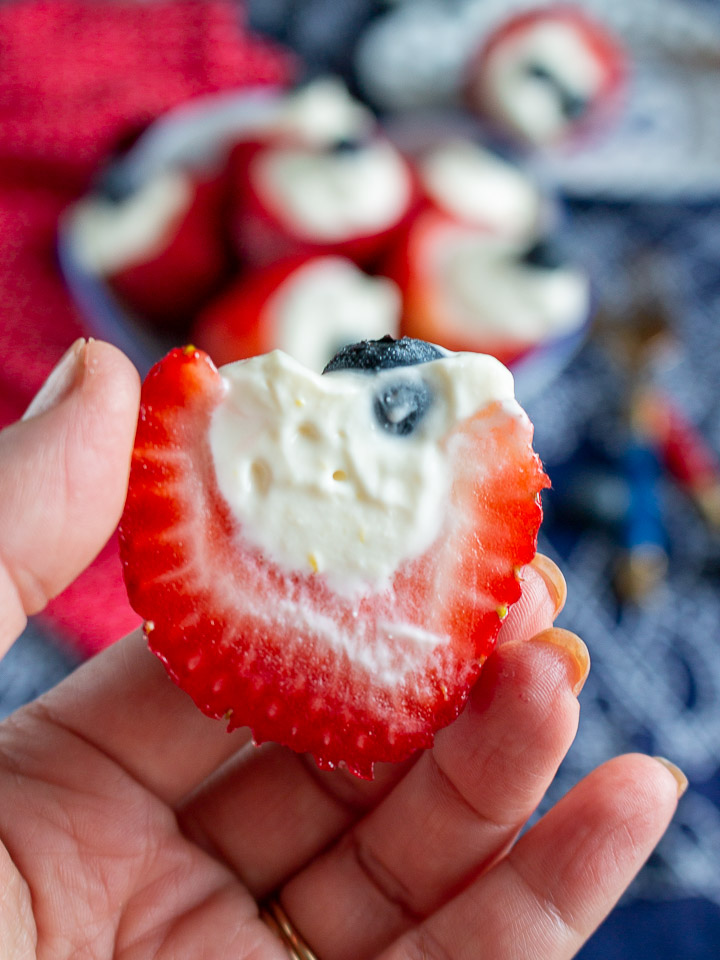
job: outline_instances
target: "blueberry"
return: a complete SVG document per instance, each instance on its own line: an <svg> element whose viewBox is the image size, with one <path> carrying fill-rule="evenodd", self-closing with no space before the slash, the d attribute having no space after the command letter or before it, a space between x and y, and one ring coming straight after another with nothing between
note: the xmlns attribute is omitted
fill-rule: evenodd
<svg viewBox="0 0 720 960"><path fill-rule="evenodd" d="M97 178L93 185L93 192L103 199L117 205L124 203L133 193L133 189L128 179L127 174L122 165L112 165L105 169Z"/></svg>
<svg viewBox="0 0 720 960"><path fill-rule="evenodd" d="M363 139L346 137L338 139L329 145L329 152L338 155L343 155L356 153L366 147L367 143Z"/></svg>
<svg viewBox="0 0 720 960"><path fill-rule="evenodd" d="M590 101L587 97L565 90L560 92L561 106L564 116L569 120L577 120L587 111Z"/></svg>
<svg viewBox="0 0 720 960"><path fill-rule="evenodd" d="M565 258L558 244L547 238L539 240L524 253L521 258L521 262L529 266L546 270L552 270L561 268L565 262Z"/></svg>
<svg viewBox="0 0 720 960"><path fill-rule="evenodd" d="M424 341L406 337L396 340L388 335L379 340L366 340L343 347L330 361L322 372L329 373L344 370L355 370L372 374L382 370L425 363L442 358L443 354L437 347Z"/></svg>
<svg viewBox="0 0 720 960"><path fill-rule="evenodd" d="M407 436L413 432L431 405L433 395L425 382L406 382L400 381L386 384L375 394L373 408L377 421L384 430L396 436Z"/></svg>
<svg viewBox="0 0 720 960"><path fill-rule="evenodd" d="M543 65L538 63L529 63L525 69L527 75L546 84L551 88L559 100L563 115L569 120L576 120L584 114L589 105L589 99L567 89L559 78Z"/></svg>
<svg viewBox="0 0 720 960"><path fill-rule="evenodd" d="M526 74L531 77L545 82L549 85L554 86L558 83L557 79L551 71L547 67L540 63L534 62L529 62L524 69Z"/></svg>

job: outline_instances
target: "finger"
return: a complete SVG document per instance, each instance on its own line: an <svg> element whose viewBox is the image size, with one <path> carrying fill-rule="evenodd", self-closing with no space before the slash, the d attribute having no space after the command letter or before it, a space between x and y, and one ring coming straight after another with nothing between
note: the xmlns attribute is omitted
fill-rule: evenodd
<svg viewBox="0 0 720 960"><path fill-rule="evenodd" d="M56 687L16 715L16 722L31 726L25 733L38 737L47 723L58 726L94 746L100 755L111 758L147 789L169 804L175 804L249 740L249 732L243 728L228 734L225 723L205 716L185 693L171 681L160 661L149 651L142 631L136 631L85 663Z"/></svg>
<svg viewBox="0 0 720 960"><path fill-rule="evenodd" d="M249 732L242 729L228 735L223 723L205 717L188 697L169 680L162 665L149 651L140 632L116 644L79 669L31 708L29 722L52 722L70 730L113 759L141 783L166 802L177 806L188 793L194 794L180 812L187 829L201 843L224 856L260 896L297 869L386 794L391 785L401 777L408 765L378 767L373 785L343 773L323 774L310 762L284 749L271 746L259 752L251 747L200 789L196 788L249 741Z"/></svg>
<svg viewBox="0 0 720 960"><path fill-rule="evenodd" d="M426 753L390 796L339 843L292 880L282 891L283 904L310 942L326 960L347 956L347 942L355 943L359 956L374 955L410 926L439 907L453 893L488 868L507 849L542 798L576 733L578 714L577 693L590 665L584 643L566 631L549 629L530 641L502 645L487 663L466 710L455 724L438 734L434 750ZM332 900L337 909L329 913L327 906Z"/></svg>
<svg viewBox="0 0 720 960"><path fill-rule="evenodd" d="M564 606L567 594L566 582L562 573L558 567L550 558L538 553L529 565L524 568L521 573L522 594L520 600L510 608L509 614L503 622L498 638L498 645L505 643L530 639L552 625Z"/></svg>
<svg viewBox="0 0 720 960"><path fill-rule="evenodd" d="M100 342L80 340L70 348L28 409L23 420L0 433L0 541L4 564L0 565L0 607L7 616L0 635L7 646L24 625L26 614L37 611L91 561L117 524L124 503L139 400L139 377L130 362L115 348ZM27 708L20 721L41 731L48 722L63 726L110 755L165 798L176 798L191 788L247 738L227 736L223 726L208 719L171 683L160 663L148 651L143 637L136 635L89 662L39 703Z"/></svg>
<svg viewBox="0 0 720 960"><path fill-rule="evenodd" d="M310 804L312 798L325 801L324 830L330 829L333 807L340 816L337 822L345 824L360 815L373 796L387 792L387 783L402 775L403 765L385 765L378 770L375 783L362 782L349 774L323 774L304 758L271 744L261 751L249 744L250 732L244 727L228 733L225 723L205 716L188 696L170 680L160 661L149 651L142 631L136 631L81 666L58 686L16 714L15 724L24 723L26 735L41 741L50 739L42 733L47 723L54 724L95 747L100 755L111 758L146 788L171 806L192 810L194 798L204 810L204 814L221 833L227 817L242 835L264 835L256 868L261 875L273 861L272 849L283 862L292 857L292 851L283 850L283 837L262 828L266 821L274 824L276 815L292 820L297 815L303 823L302 804ZM205 781L247 744L249 749L239 755L238 762L205 785ZM212 840L199 831L197 841L215 853ZM218 805L214 798L217 780L222 784L223 803ZM311 841L309 832L298 838L306 844ZM188 833L191 829L192 816L188 816ZM180 806L189 793L192 798ZM281 799L282 811L275 809ZM238 823L239 813L246 819Z"/></svg>
<svg viewBox="0 0 720 960"><path fill-rule="evenodd" d="M366 784L340 771L330 774L320 774L311 761L272 747L259 753L242 756L201 789L182 810L181 817L186 830L200 843L206 845L224 858L245 880L257 896L262 896L282 883L346 830L365 812L375 806L418 758L413 758L408 764L376 767L375 783ZM542 575L534 566L524 570L523 595L517 606L524 608L509 636L522 637L520 623L549 625L564 598L564 579L553 563L546 561Z"/></svg>
<svg viewBox="0 0 720 960"><path fill-rule="evenodd" d="M0 656L24 628L27 615L38 611L76 577L98 553L117 524L124 502L139 399L139 378L133 366L118 350L105 343L79 341L70 348L29 408L23 420L0 432L0 627Z"/></svg>
<svg viewBox="0 0 720 960"><path fill-rule="evenodd" d="M232 867L257 899L262 899L297 871L383 799L417 759L413 758L403 763L376 765L374 781L361 780L341 769L331 772L320 771L310 756L296 754L274 744L266 744L261 749L248 748L185 803L177 814L185 833Z"/></svg>
<svg viewBox="0 0 720 960"><path fill-rule="evenodd" d="M424 955L445 957L449 960L476 960L478 955L497 957L531 956L551 960L562 960L572 957L607 915L650 854L673 817L684 776L647 756L629 755L611 760L584 779L520 840L505 860L422 924L411 930L382 955L382 960L409 960Z"/></svg>

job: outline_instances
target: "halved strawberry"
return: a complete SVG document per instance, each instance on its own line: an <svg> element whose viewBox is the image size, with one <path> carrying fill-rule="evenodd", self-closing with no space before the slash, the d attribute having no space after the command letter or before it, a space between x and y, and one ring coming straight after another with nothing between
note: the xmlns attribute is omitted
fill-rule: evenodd
<svg viewBox="0 0 720 960"><path fill-rule="evenodd" d="M231 230L241 260L256 267L269 265L290 257L335 254L345 256L360 264L368 264L381 255L410 217L418 199L417 183L410 165L388 139L376 135L366 140L342 140L321 146L294 142L274 142L241 146L231 155L230 168L236 191Z"/></svg>
<svg viewBox="0 0 720 960"><path fill-rule="evenodd" d="M490 354L511 367L537 348L560 344L580 334L588 320L590 309L589 281L585 273L569 261L551 237L531 239L523 243L496 236L483 229L429 208L417 217L381 270L398 283L403 295L402 331L406 336L430 340L454 351L476 351Z"/></svg>
<svg viewBox="0 0 720 960"><path fill-rule="evenodd" d="M192 333L192 341L208 352L217 365L279 349L290 355L319 373L341 347L359 340L398 334L401 308L400 290L390 279L366 275L350 260L336 255L287 260L259 270L249 271L207 306L200 315Z"/></svg>
<svg viewBox="0 0 720 960"><path fill-rule="evenodd" d="M556 145L587 135L616 113L627 80L627 59L619 41L607 26L578 6L557 4L521 12L502 22L472 59L467 78L466 95L469 105L505 133L532 146Z"/></svg>
<svg viewBox="0 0 720 960"><path fill-rule="evenodd" d="M130 602L145 619L149 643L172 677L208 715L251 727L255 742L272 740L313 755L323 769L343 764L358 776L371 778L375 761L398 761L432 744L434 732L456 718L494 641L507 608L521 596L520 569L533 558L542 512L539 493L549 483L531 446L532 425L512 397L512 378L493 358L452 355L421 341L385 339L345 348L319 377L279 352L217 369L205 354L191 347L174 350L150 372L144 386L127 502L121 526L121 553Z"/></svg>
<svg viewBox="0 0 720 960"><path fill-rule="evenodd" d="M485 145L466 137L453 136L432 145L417 158L418 177L426 206L456 221L473 225L499 237L520 242L529 241L547 228L556 215L551 202L531 176L519 166Z"/></svg>
<svg viewBox="0 0 720 960"><path fill-rule="evenodd" d="M169 224L164 240L149 257L129 264L108 279L111 286L133 310L161 326L178 329L178 324L192 319L203 303L219 289L232 268L231 249L225 238L224 213L226 202L225 181L220 177L188 183L193 198L175 224Z"/></svg>

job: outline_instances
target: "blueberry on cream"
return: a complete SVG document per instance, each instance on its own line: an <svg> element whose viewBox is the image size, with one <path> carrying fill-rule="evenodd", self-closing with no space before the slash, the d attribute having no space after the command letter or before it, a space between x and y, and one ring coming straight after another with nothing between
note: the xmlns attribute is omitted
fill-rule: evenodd
<svg viewBox="0 0 720 960"><path fill-rule="evenodd" d="M282 137L322 148L332 144L356 142L361 142L375 134L376 122L370 110L352 97L344 84L338 78L322 77L302 86L284 98L274 122L274 132Z"/></svg>
<svg viewBox="0 0 720 960"><path fill-rule="evenodd" d="M428 219L411 234L406 250L407 273L404 328L409 335L442 342L455 351L474 350L490 353L511 364L531 348L576 334L588 319L590 305L590 287L587 275L548 239L542 238L520 244L492 235L477 227L439 218Z"/></svg>
<svg viewBox="0 0 720 960"><path fill-rule="evenodd" d="M406 383L401 381L396 383L390 383L379 390L374 399L374 410L377 421L384 430L398 436L406 436L414 431L431 405L433 395L427 383Z"/></svg>
<svg viewBox="0 0 720 960"><path fill-rule="evenodd" d="M194 198L194 189L190 177L178 171L169 171L158 175L132 193L119 195L107 191L81 199L71 208L70 216L75 256L82 269L93 275L107 276L152 258L164 250L177 225L190 208Z"/></svg>
<svg viewBox="0 0 720 960"><path fill-rule="evenodd" d="M474 105L510 132L534 146L554 144L568 139L613 98L623 73L623 57L615 41L601 25L589 19L581 10L552 7L522 14L503 25L490 40L478 61L471 81L469 94Z"/></svg>
<svg viewBox="0 0 720 960"><path fill-rule="evenodd" d="M467 353L454 354L418 340L385 338L349 346L339 353L319 376L279 350L220 368L226 395L213 414L209 439L219 491L241 526L243 537L285 570L321 574L338 594L358 596L369 589L383 589L402 563L421 556L432 544L447 521L448 495L453 479L454 428L491 404L498 403L516 408L512 374L493 357Z"/></svg>
<svg viewBox="0 0 720 960"><path fill-rule="evenodd" d="M445 354L442 348L418 339L406 337L395 339L389 336L374 341L367 340L349 345L341 349L326 366L322 373L329 373L341 370L353 370L376 373L383 370L423 363L442 358Z"/></svg>
<svg viewBox="0 0 720 960"><path fill-rule="evenodd" d="M351 345L339 351L323 372L327 373L340 370L354 370L371 373L438 360L444 355L441 349L424 341L405 337L397 340L387 336L377 341L365 341ZM432 403L433 397L431 387L423 380L410 382L402 379L388 379L383 382L373 398L373 409L377 421L384 430L397 436L406 436L414 431Z"/></svg>
<svg viewBox="0 0 720 960"><path fill-rule="evenodd" d="M387 141L378 138L362 142L332 141L322 149L299 145L270 147L258 154L250 166L249 175L254 189L277 218L291 232L318 242L341 242L360 235L379 233L389 228L402 218L411 200L412 187L406 164L396 148Z"/></svg>

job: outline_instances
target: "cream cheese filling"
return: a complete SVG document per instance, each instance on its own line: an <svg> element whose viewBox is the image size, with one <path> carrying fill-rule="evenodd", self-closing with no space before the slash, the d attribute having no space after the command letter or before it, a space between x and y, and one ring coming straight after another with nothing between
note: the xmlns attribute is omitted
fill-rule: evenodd
<svg viewBox="0 0 720 960"><path fill-rule="evenodd" d="M180 172L170 171L155 176L121 203L91 195L75 204L72 213L72 232L75 255L79 265L88 273L99 276L112 275L136 264L146 262L163 251L175 226L190 208L194 195L190 179Z"/></svg>
<svg viewBox="0 0 720 960"><path fill-rule="evenodd" d="M451 354L427 363L383 371L376 375L347 370L319 376L282 352L276 351L220 368L226 394L212 416L209 439L219 490L239 523L243 537L284 570L323 576L336 592L350 596L385 588L400 565L424 554L439 534L445 517L452 478L446 444L454 427L491 403L514 398L512 374L493 357L474 354ZM411 435L399 436L382 428L373 405L379 391L399 385L430 391L431 401L426 414Z"/></svg>
<svg viewBox="0 0 720 960"><path fill-rule="evenodd" d="M588 316L590 297L589 281L584 271L571 265L554 268L538 268L524 262L515 244L501 242L476 230L453 227L438 235L426 253L427 265L442 302L451 304L447 316L455 334L465 337L480 349L492 349L494 344L536 344L567 335L581 328Z"/></svg>
<svg viewBox="0 0 720 960"><path fill-rule="evenodd" d="M276 326L275 341L279 348L318 374L342 346L365 339L379 339L386 335L397 336L401 309L401 296L398 286L387 278L370 276L361 271L352 261L340 257L328 256L311 260L293 272L272 296L266 307Z"/></svg>
<svg viewBox="0 0 720 960"><path fill-rule="evenodd" d="M541 215L541 196L535 184L516 167L506 162L495 154L469 141L455 140L446 143L428 153L421 161L421 171L426 190L437 205L460 220L475 222L502 236L530 237L537 232Z"/></svg>
<svg viewBox="0 0 720 960"><path fill-rule="evenodd" d="M250 176L270 209L295 232L324 242L339 241L383 231L397 222L403 215L410 201L411 183L404 161L392 145L383 141L375 141L345 153L321 152L295 147L271 149L260 154L250 168Z"/></svg>

